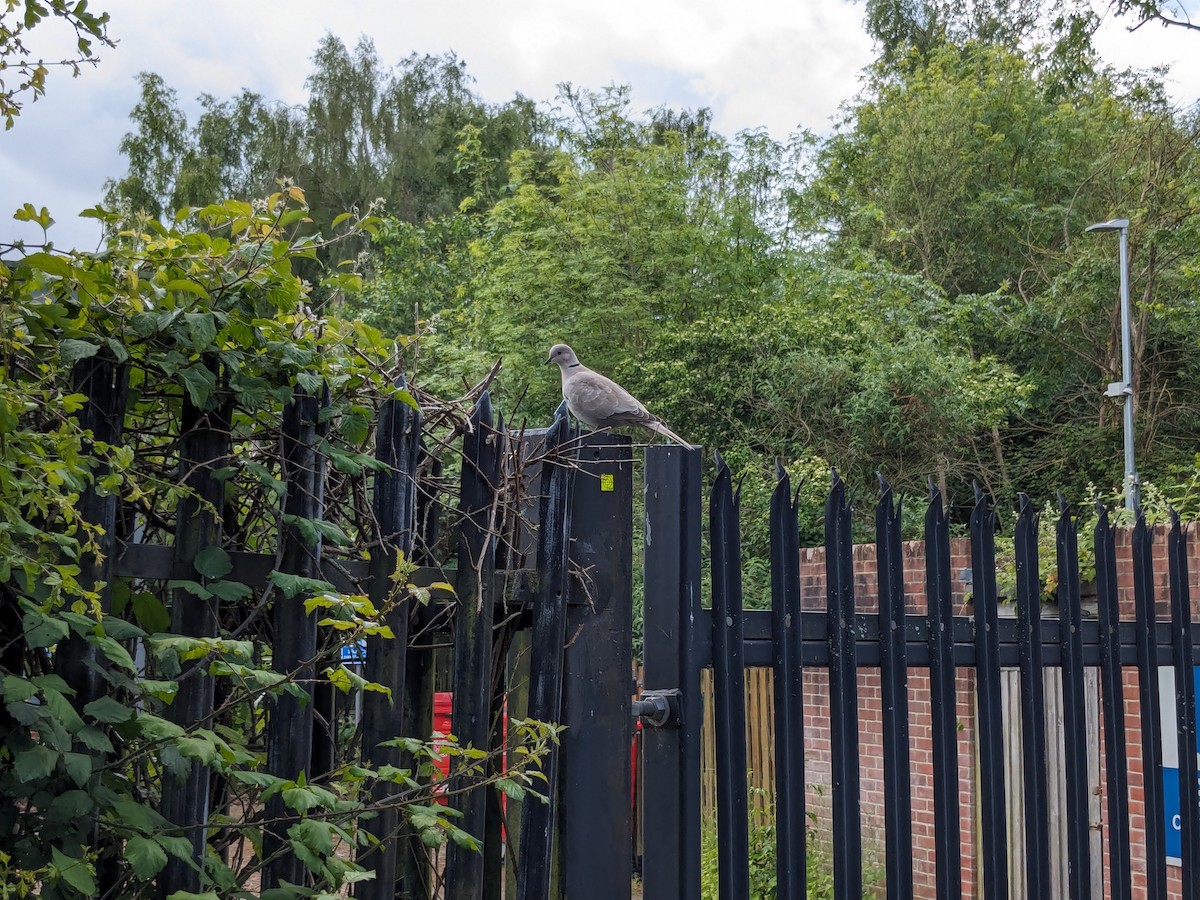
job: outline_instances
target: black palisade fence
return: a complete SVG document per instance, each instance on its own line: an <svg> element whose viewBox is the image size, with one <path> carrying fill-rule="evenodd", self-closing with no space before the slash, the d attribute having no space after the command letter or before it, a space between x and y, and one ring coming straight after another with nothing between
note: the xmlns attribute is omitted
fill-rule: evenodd
<svg viewBox="0 0 1200 900"><path fill-rule="evenodd" d="M171 605L170 633L203 651L185 656L163 734L213 733L231 727L218 679L243 670L268 683L248 727L262 727L263 772L219 766L213 758L179 757L162 777L162 813L179 838L155 882L157 896L216 889L202 872L216 837L232 824L260 829L262 887L314 891L335 850L297 841L313 822L337 821L374 877L354 886L355 897L484 900L497 896L507 867L519 900L609 900L630 896L633 822L630 745L634 718L644 723L642 799L644 896L700 900L702 670L712 668L717 759L718 891L721 900L751 897L745 669L770 667L774 678L776 892L780 898L808 897L805 737L805 677L814 672L828 676L832 832L827 840L835 896L856 899L864 894L863 669L879 672L885 836L888 897L914 897L913 824L910 671L927 669L937 896L962 897L965 853L960 796L959 703L974 700L979 741L977 885L983 897L1002 899L1019 879L1029 896L1052 896L1049 745L1047 668L1062 670L1066 885L1071 898L1093 895L1088 771L1100 749L1086 737L1086 670L1097 668L1104 729L1108 838L1104 875L1112 898L1132 896L1132 858L1145 857L1150 896L1167 891L1158 667L1175 670L1184 897L1194 898L1200 873L1200 806L1197 802L1194 648L1186 533L1176 518L1166 538L1167 595L1156 599L1152 534L1139 510L1130 536L1134 620L1120 620L1116 531L1102 506L1094 532L1097 618L1084 616L1076 515L1060 504L1054 560L1038 560L1038 514L1024 495L1013 525L1016 618L999 615L995 511L979 490L969 519L973 616L955 615L950 531L941 494L932 485L924 520L924 611L907 594L899 505L883 479L875 512L876 596L856 572L848 490L835 473L825 507L824 608L803 609L797 497L782 466L770 506L771 610L743 609L739 490L720 456L708 501L711 605L703 604L702 461L699 449L668 445L645 451L645 690L631 701L633 455L629 438L574 432L563 406L546 431L509 433L484 390L463 420L457 510L442 510L441 460L426 451L426 425L401 380L379 405L374 452L352 467L370 517L348 538L328 500L349 468L329 439L329 389L304 379L272 424L281 454L275 506L277 531L251 547L228 508L233 461L254 451L230 442L241 412L221 402L202 409L184 399L176 450L183 495L164 543L116 542L121 514L116 498L91 489L79 498L82 515L103 528L96 554L80 561L84 584L167 582ZM331 691L342 646L327 594L364 597L373 618L365 638L360 721L350 723ZM80 415L96 442L121 443L128 372L99 353L75 366L74 388L89 399ZM450 658L453 744L443 806L431 801L430 723L437 657ZM1123 669L1136 667L1145 780L1145 845L1132 848ZM54 651L54 665L82 708L102 701L111 684L92 643L67 639ZM526 719L563 725L532 783L507 778L498 755ZM246 636L238 617L266 611L268 669L238 669L211 648ZM317 789L303 808L291 796L361 762L383 776L368 783L352 823L343 800ZM1021 724L1019 788L1004 779L1008 708ZM228 802L234 778L275 787L256 808L236 809ZM421 846L438 818L452 823L449 852L433 860ZM1041 615L1042 570L1057 574L1058 619ZM1004 705L1004 669L1016 669L1019 705ZM1009 791L1020 791L1021 827L1008 820ZM960 671L971 671L974 697L962 697ZM113 600L105 586L96 600L107 611Z"/></svg>
<svg viewBox="0 0 1200 900"><path fill-rule="evenodd" d="M1006 898L1014 878L1022 879L1028 896L1052 897L1046 710L1047 668L1062 672L1066 887L1070 898L1095 896L1088 811L1089 765L1100 751L1086 730L1086 670L1098 668L1104 734L1108 835L1103 876L1112 897L1132 896L1131 856L1145 856L1150 896L1166 896L1158 668L1172 665L1176 681L1184 897L1194 897L1200 877L1200 798L1197 794L1194 659L1186 533L1176 518L1166 538L1170 623L1156 619L1150 531L1139 508L1131 538L1135 622L1119 619L1115 528L1101 505L1094 533L1097 618L1083 616L1076 514L1060 500L1054 559L1038 561L1038 515L1023 494L1014 527L1016 617L998 616L996 515L978 488L970 520L972 616L954 615L949 527L939 491L931 485L924 540L926 612L908 611L898 509L886 480L875 511L878 613L859 612L846 488L835 474L825 511L825 610L801 609L796 507L783 468L771 504L772 610L742 610L737 495L719 455L710 501L713 603L706 609L699 599L701 452L672 446L647 449L645 691L635 710L656 718L645 743L644 865L646 896L699 900L699 712L695 699L701 669L714 671L720 900L747 897L744 668L770 665L774 673L776 878L778 897L805 897L804 670L828 671L832 833L829 837L835 897L862 897L864 861L857 674L865 667L880 669L887 896L913 897L908 671L928 667L937 896L963 897L963 846L975 844L974 882L983 897ZM973 671L978 746L978 843L961 822L956 672ZM1137 667L1145 780L1145 846L1131 847L1123 668ZM1008 708L1020 717L1022 827L1010 835L1004 753ZM1043 619L1041 570L1057 574L1058 617ZM1002 700L1003 669L1017 669L1019 704L1007 708ZM1023 872L1009 871L1009 859L1022 860Z"/></svg>

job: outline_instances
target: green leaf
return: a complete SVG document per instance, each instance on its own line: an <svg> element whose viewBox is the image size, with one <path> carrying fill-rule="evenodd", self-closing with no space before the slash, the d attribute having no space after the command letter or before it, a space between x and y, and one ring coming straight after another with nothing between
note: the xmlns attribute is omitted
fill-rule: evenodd
<svg viewBox="0 0 1200 900"><path fill-rule="evenodd" d="M6 703L22 702L34 696L37 692L36 686L26 679L13 675L6 675L3 679L3 694Z"/></svg>
<svg viewBox="0 0 1200 900"><path fill-rule="evenodd" d="M195 893L181 890L174 892L167 897L166 900L220 900L218 894L214 892Z"/></svg>
<svg viewBox="0 0 1200 900"><path fill-rule="evenodd" d="M71 688L61 676L54 674L44 674L35 676L31 680L34 685L43 690L49 689L57 691L65 696L74 696L76 692Z"/></svg>
<svg viewBox="0 0 1200 900"><path fill-rule="evenodd" d="M111 740L105 732L93 725L85 725L76 736L83 745L94 751L105 753L112 753L114 749Z"/></svg>
<svg viewBox="0 0 1200 900"><path fill-rule="evenodd" d="M249 596L252 592L249 586L240 582L222 580L209 582L207 586L212 594L228 602L235 602Z"/></svg>
<svg viewBox="0 0 1200 900"><path fill-rule="evenodd" d="M289 828L289 833L292 837L299 840L316 853L326 855L331 855L334 849L333 834L333 826L326 822L313 819L306 819Z"/></svg>
<svg viewBox="0 0 1200 900"><path fill-rule="evenodd" d="M202 410L206 408L209 400L216 386L216 380L214 374L202 363L198 362L179 370L179 376L182 380L192 402L195 407Z"/></svg>
<svg viewBox="0 0 1200 900"><path fill-rule="evenodd" d="M188 312L184 317L189 336L191 346L198 351L211 350L215 344L217 332L217 325L214 315L210 313Z"/></svg>
<svg viewBox="0 0 1200 900"><path fill-rule="evenodd" d="M201 285L193 281L182 279L176 279L168 282L165 286L166 291L183 291L194 295L202 299L208 298L208 291Z"/></svg>
<svg viewBox="0 0 1200 900"><path fill-rule="evenodd" d="M154 840L140 835L135 835L126 842L124 858L128 860L139 880L147 881L154 877L166 865L167 855L163 848Z"/></svg>
<svg viewBox="0 0 1200 900"><path fill-rule="evenodd" d="M203 585L193 580L180 579L168 581L168 587L173 590L183 590L202 600L207 600L212 596L212 592Z"/></svg>
<svg viewBox="0 0 1200 900"><path fill-rule="evenodd" d="M138 685L147 693L168 704L177 694L179 685L177 681L148 679L139 679Z"/></svg>
<svg viewBox="0 0 1200 900"><path fill-rule="evenodd" d="M220 547L212 546L203 549L195 556L194 567L199 574L210 579L221 579L232 570L233 565L228 553Z"/></svg>
<svg viewBox="0 0 1200 900"><path fill-rule="evenodd" d="M80 893L86 896L91 896L95 894L97 889L92 870L89 864L83 859L79 859L67 856L56 847L52 847L52 864L59 878Z"/></svg>
<svg viewBox="0 0 1200 900"><path fill-rule="evenodd" d="M48 777L53 771L59 756L55 751L43 746L35 746L16 754L13 760L14 771L20 781L27 784L38 779Z"/></svg>
<svg viewBox="0 0 1200 900"><path fill-rule="evenodd" d="M35 252L24 257L24 263L45 273L61 278L72 278L71 265L67 259L44 252ZM31 204L27 203L13 218L26 221L35 221L45 227L52 222L45 207L36 213Z"/></svg>
<svg viewBox="0 0 1200 900"><path fill-rule="evenodd" d="M99 349L99 345L88 341L76 339L63 339L59 345L59 356L65 364L73 364L82 359L95 356Z"/></svg>
<svg viewBox="0 0 1200 900"><path fill-rule="evenodd" d="M47 708L54 717L69 733L74 734L84 727L84 722L72 705L61 693L52 689L44 689L43 693Z"/></svg>
<svg viewBox="0 0 1200 900"><path fill-rule="evenodd" d="M281 572L274 570L268 576L270 581L289 599L302 592L335 592L335 587L329 582Z"/></svg>
<svg viewBox="0 0 1200 900"><path fill-rule="evenodd" d="M145 834L169 827L167 820L159 813L146 805L127 799L119 799L112 804L112 815L124 825Z"/></svg>
<svg viewBox="0 0 1200 900"><path fill-rule="evenodd" d="M143 713L138 715L135 721L139 731L146 737L153 739L172 738L182 737L185 733L183 728L174 723L155 715Z"/></svg>
<svg viewBox="0 0 1200 900"><path fill-rule="evenodd" d="M318 544L320 536L313 519L291 514L284 514L283 519L285 525L299 532L305 544L313 548Z"/></svg>
<svg viewBox="0 0 1200 900"><path fill-rule="evenodd" d="M184 758L198 761L206 765L210 765L218 758L218 749L212 742L202 737L196 736L192 737L180 737L176 743L177 750Z"/></svg>
<svg viewBox="0 0 1200 900"><path fill-rule="evenodd" d="M131 640L146 637L145 630L132 623L108 614L102 621L102 627L105 634L109 637L119 641Z"/></svg>
<svg viewBox="0 0 1200 900"><path fill-rule="evenodd" d="M84 713L103 723L114 724L124 722L133 717L134 711L110 697L105 696L90 702L84 708Z"/></svg>
<svg viewBox="0 0 1200 900"><path fill-rule="evenodd" d="M51 647L68 635L69 627L65 621L48 616L40 611L35 610L27 613L23 618L23 625L26 641L30 647L41 648Z"/></svg>
<svg viewBox="0 0 1200 900"><path fill-rule="evenodd" d="M148 635L153 635L170 629L170 614L161 600L147 590L141 590L132 598L133 615Z"/></svg>
<svg viewBox="0 0 1200 900"><path fill-rule="evenodd" d="M193 855L193 849L191 843L187 838L177 835L157 834L154 839L171 855L184 860L190 860Z"/></svg>
<svg viewBox="0 0 1200 900"><path fill-rule="evenodd" d="M63 754L63 762L65 768L78 787L83 788L91 778L93 757L82 753L69 752Z"/></svg>
<svg viewBox="0 0 1200 900"><path fill-rule="evenodd" d="M85 815L93 808L93 802L91 796L85 790L68 790L58 795L51 804L48 813L48 818L57 822L69 822Z"/></svg>
<svg viewBox="0 0 1200 900"><path fill-rule="evenodd" d="M126 669L131 672L136 672L136 666L131 656L122 644L112 638L105 635L92 635L87 639L100 650L109 661Z"/></svg>

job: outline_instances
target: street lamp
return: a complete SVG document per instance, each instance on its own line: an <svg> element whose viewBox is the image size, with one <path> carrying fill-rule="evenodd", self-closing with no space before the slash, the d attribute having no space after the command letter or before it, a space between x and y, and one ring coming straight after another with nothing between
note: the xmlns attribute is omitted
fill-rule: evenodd
<svg viewBox="0 0 1200 900"><path fill-rule="evenodd" d="M1124 407L1125 502L1126 509L1133 510L1138 502L1138 479L1134 454L1134 421L1131 346L1131 314L1128 269L1128 219L1120 218L1091 225L1084 230L1088 232L1119 232L1122 362L1122 381L1109 383L1105 396L1114 397L1123 397Z"/></svg>

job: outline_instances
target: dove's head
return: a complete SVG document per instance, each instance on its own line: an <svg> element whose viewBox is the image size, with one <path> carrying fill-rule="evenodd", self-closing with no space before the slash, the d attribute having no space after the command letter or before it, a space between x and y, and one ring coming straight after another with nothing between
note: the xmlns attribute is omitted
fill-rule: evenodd
<svg viewBox="0 0 1200 900"><path fill-rule="evenodd" d="M552 363L556 364L561 368L565 368L579 365L579 361L571 347L565 344L560 343L551 347L546 363Z"/></svg>

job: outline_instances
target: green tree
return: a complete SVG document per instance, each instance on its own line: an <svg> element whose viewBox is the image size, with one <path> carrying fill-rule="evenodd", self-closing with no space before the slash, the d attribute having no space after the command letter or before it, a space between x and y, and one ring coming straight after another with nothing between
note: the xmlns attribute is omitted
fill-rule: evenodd
<svg viewBox="0 0 1200 900"><path fill-rule="evenodd" d="M556 403L557 385L537 369L555 340L571 341L587 361L636 385L637 361L652 352L658 335L706 316L733 316L777 296L782 284L779 240L789 240L790 209L785 199L795 177L785 162L791 151L756 131L730 142L699 128L689 136L630 116L628 90L618 88L594 94L567 89L562 96L571 113L560 123L558 151L518 151L510 161L508 189L479 221L479 237L471 245L471 265L440 311L438 336L422 343L436 355L452 343L467 352L448 361L457 366L469 361L484 371L496 355L505 358L503 389L512 400L527 391L526 410L544 416Z"/></svg>
<svg viewBox="0 0 1200 900"><path fill-rule="evenodd" d="M383 65L372 42L364 36L350 51L340 39L328 34L318 45L306 85L310 95L302 109L287 107L246 91L227 101L203 94L199 120L189 125L175 92L155 73L141 74L141 98L131 113L132 128L120 146L130 165L126 174L107 185L106 203L159 217L184 205L203 205L223 196L250 198L271 190L277 178L286 177L305 187L315 231L327 227L342 210L387 210L403 221L416 222L452 212L471 187L453 163L459 130L469 125L479 128L479 139L490 156L504 160L517 146L528 146L539 134L540 118L531 102L519 96L507 104L489 106L477 97L465 64L451 53L440 56L409 56L393 68Z"/></svg>
<svg viewBox="0 0 1200 900"><path fill-rule="evenodd" d="M1120 214L1132 218L1135 369L1142 459L1159 471L1177 461L1197 420L1191 366L1181 348L1195 340L1194 298L1196 139L1195 117L1173 111L1153 76L1105 74L1065 97L1054 73L1009 50L976 42L960 47L944 44L906 75L875 78L820 153L819 174L805 200L828 227L829 245L837 258L854 259L864 248L903 272L922 275L943 289L973 353L1001 358L1026 377L1034 390L1025 411L995 432L994 442L1001 469L1021 468L1024 488L1037 492L1118 482L1119 419L1101 397L1103 384L1120 378L1115 247L1082 234L1086 224Z"/></svg>

